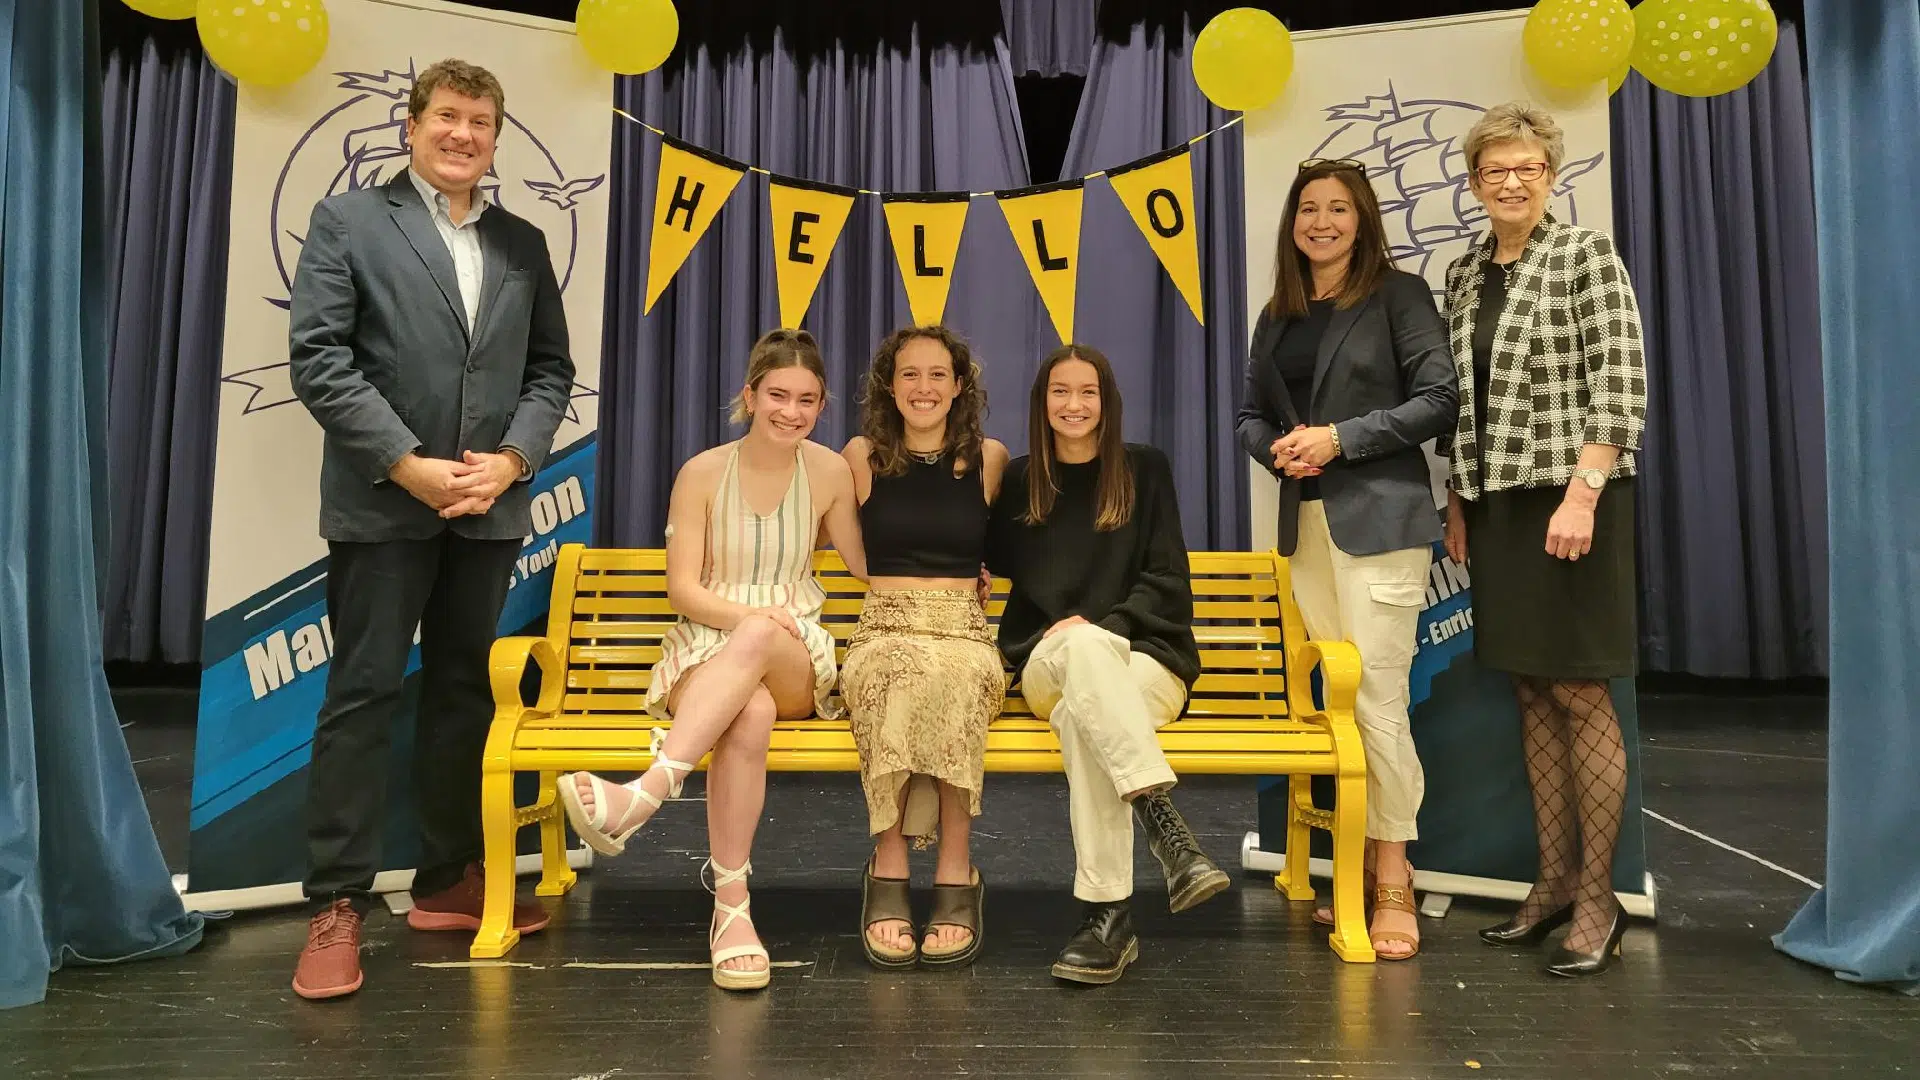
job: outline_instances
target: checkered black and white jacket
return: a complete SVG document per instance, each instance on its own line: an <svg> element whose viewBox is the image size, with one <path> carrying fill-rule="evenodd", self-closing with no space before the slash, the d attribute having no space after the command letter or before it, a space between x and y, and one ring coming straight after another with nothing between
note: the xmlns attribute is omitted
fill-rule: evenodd
<svg viewBox="0 0 1920 1080"><path fill-rule="evenodd" d="M1452 350L1459 381L1459 412L1452 443L1450 487L1470 500L1485 492L1567 484L1584 443L1608 444L1623 448L1611 476L1633 475L1647 405L1641 321L1627 272L1607 234L1558 222L1549 214L1538 224L1508 283L1508 304L1499 320L1493 346L1484 429L1477 429L1472 342L1485 269L1496 248L1491 233L1450 266L1447 276L1447 309Z"/></svg>

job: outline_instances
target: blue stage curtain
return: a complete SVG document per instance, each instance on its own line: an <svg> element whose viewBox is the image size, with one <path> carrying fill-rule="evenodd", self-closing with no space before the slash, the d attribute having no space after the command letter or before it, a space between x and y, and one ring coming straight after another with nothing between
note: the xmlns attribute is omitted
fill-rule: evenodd
<svg viewBox="0 0 1920 1080"><path fill-rule="evenodd" d="M206 58L196 39L167 24L155 35L139 35L144 26L125 27L105 56L103 118L108 273L109 473L112 533L103 614L105 655L109 661L198 663L204 615L212 502L213 454L225 309L229 209L236 89ZM131 22L119 0L106 0L121 23Z"/></svg>
<svg viewBox="0 0 1920 1080"><path fill-rule="evenodd" d="M1086 77L1094 41L1097 0L999 0L1013 72L1016 76L1034 75L1053 77L1066 75Z"/></svg>
<svg viewBox="0 0 1920 1080"><path fill-rule="evenodd" d="M1827 675L1826 491L1813 155L1798 29L1784 23L1772 62L1751 85L1703 100L1658 91L1634 74L1612 101L1615 236L1639 296L1646 338L1649 403L1638 492L1643 670L1738 679Z"/></svg>
<svg viewBox="0 0 1920 1080"><path fill-rule="evenodd" d="M1912 213L1912 180L1920 171L1920 147L1906 127L1920 110L1920 7L1912 0L1809 0L1806 23L1815 157L1828 451L1832 662L1826 883L1774 941L1788 955L1832 969L1844 980L1889 984L1920 994L1920 851L1914 846L1920 803L1914 763L1920 762L1920 675L1920 471L1920 426L1914 419L1920 381L1912 350L1920 339L1920 303L1915 303L1915 282L1920 280L1920 228Z"/></svg>
<svg viewBox="0 0 1920 1080"><path fill-rule="evenodd" d="M106 342L98 52L94 1L0 0L0 404L0 1008L41 1000L51 971L66 963L99 963L185 951L199 942L202 920L184 911L161 857L101 669L101 553L106 543Z"/></svg>
<svg viewBox="0 0 1920 1080"><path fill-rule="evenodd" d="M1179 490L1185 538L1193 550L1243 550L1250 540L1247 465L1233 427L1243 381L1247 334L1242 138L1239 126L1205 140L1191 151L1205 325L1198 322L1104 177L1087 182L1081 238L1082 269L1076 301L1075 337L1104 351L1114 365L1126 408L1126 436L1161 448L1170 459ZM1064 166L1065 176L1084 176L1181 144L1233 116L1209 103L1193 81L1189 58L1193 40L1204 24L1175 14L1103 28L1095 43Z"/></svg>
<svg viewBox="0 0 1920 1080"><path fill-rule="evenodd" d="M969 42L932 29L911 5L873 32L822 39L821 30L716 26L709 12L684 29L677 53L659 72L616 80L616 106L695 145L786 175L878 191L989 191L1025 185L1029 173L1004 41ZM773 266L768 253L767 180L748 174L648 315L642 308L661 139L625 119L615 119L609 227L596 537L600 544L660 546L673 477L688 457L741 434L727 421L725 405L742 384L753 341L780 322ZM1029 382L1041 354L1042 306L997 205L982 197L971 202L944 321L971 341L993 405L987 431L1023 454ZM863 197L856 203L803 323L824 351L831 399L812 438L837 450L858 428L858 396L876 344L912 318L878 198Z"/></svg>

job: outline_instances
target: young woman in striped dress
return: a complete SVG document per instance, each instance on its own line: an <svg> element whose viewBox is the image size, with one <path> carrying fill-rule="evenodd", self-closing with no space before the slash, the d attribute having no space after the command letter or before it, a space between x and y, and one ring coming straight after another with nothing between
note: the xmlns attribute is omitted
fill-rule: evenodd
<svg viewBox="0 0 1920 1080"><path fill-rule="evenodd" d="M696 455L679 472L671 495L666 549L668 598L680 618L666 636L647 691L648 711L672 724L670 730L655 729L653 766L636 782L614 786L587 772L563 777L559 791L575 830L599 853L616 855L709 751L707 806L716 909L710 932L714 982L726 989L758 989L769 981L769 961L751 923L746 883L751 845L764 803L766 753L774 720L838 715L830 696L836 680L834 641L818 620L826 596L812 573L812 554L822 527L856 577L866 577L851 469L838 453L807 440L826 400L824 366L810 333L778 329L761 338L752 352L746 386L734 402L733 419L750 425L744 438Z"/></svg>

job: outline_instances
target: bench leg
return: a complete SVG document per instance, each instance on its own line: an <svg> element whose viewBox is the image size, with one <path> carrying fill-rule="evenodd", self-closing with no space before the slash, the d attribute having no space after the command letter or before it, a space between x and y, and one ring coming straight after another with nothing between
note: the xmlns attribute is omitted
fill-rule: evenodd
<svg viewBox="0 0 1920 1080"><path fill-rule="evenodd" d="M503 957L518 943L519 933L511 926L516 882L515 813L512 785L514 776L510 771L488 768L483 772L481 798L485 855L485 893L481 925L470 948L470 957L488 959Z"/></svg>
<svg viewBox="0 0 1920 1080"><path fill-rule="evenodd" d="M1288 810L1284 869L1275 877L1275 886L1291 901L1311 901L1316 897L1309 875L1311 825L1303 811L1311 808L1311 776L1295 775L1288 779Z"/></svg>
<svg viewBox="0 0 1920 1080"><path fill-rule="evenodd" d="M1377 958L1370 942L1362 895L1363 889L1362 877L1365 855L1366 787L1365 775L1337 776L1333 829L1333 911L1335 926L1330 938L1331 947L1342 960L1352 963L1372 963Z"/></svg>
<svg viewBox="0 0 1920 1080"><path fill-rule="evenodd" d="M541 772L538 802L548 806L540 822L543 876L535 891L538 896L561 896L570 891L577 881L577 874L567 863L565 811L557 796L557 783L560 774L553 772Z"/></svg>

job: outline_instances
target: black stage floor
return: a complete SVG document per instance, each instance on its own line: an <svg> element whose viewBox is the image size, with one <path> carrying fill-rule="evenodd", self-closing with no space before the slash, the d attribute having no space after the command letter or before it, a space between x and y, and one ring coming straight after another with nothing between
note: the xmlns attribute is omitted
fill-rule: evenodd
<svg viewBox="0 0 1920 1080"><path fill-rule="evenodd" d="M1180 918L1167 915L1150 857L1140 854L1142 958L1118 985L1090 989L1055 983L1046 968L1075 921L1063 781L1056 777L991 777L975 849L989 889L985 954L966 972L882 974L865 965L856 936L864 816L853 776L775 775L755 856L754 914L778 966L770 992L734 997L710 985L702 945L709 900L694 878L704 848L700 804L672 806L621 861L601 863L562 905L552 928L522 943L506 966L468 967L463 935L419 935L381 912L370 921L366 990L343 1001L318 1006L295 999L287 984L306 926L297 911L243 914L211 928L205 947L180 960L56 974L45 1005L0 1013L0 1069L7 1078L96 1076L225 1078L440 1077L624 1080L647 1077L1434 1077L1503 1076L1536 1078L1892 1076L1920 1072L1920 1000L1851 985L1777 954L1767 942L1811 891L1787 870L1817 880L1822 869L1825 792L1824 700L1812 697L1643 696L1648 847L1662 918L1629 931L1622 964L1598 979L1570 983L1538 974L1539 954L1489 950L1472 933L1505 912L1462 900L1445 920L1423 919L1424 951L1409 964L1343 965L1308 921L1308 906L1284 903L1263 874L1241 874L1235 890ZM191 697L122 693L122 715L171 860L181 862L189 770ZM1248 782L1189 777L1179 801L1217 860L1234 867L1254 810Z"/></svg>

